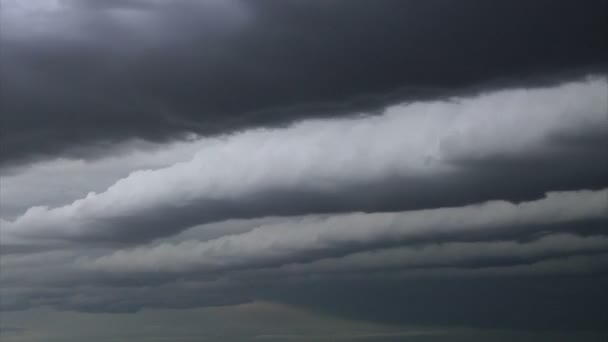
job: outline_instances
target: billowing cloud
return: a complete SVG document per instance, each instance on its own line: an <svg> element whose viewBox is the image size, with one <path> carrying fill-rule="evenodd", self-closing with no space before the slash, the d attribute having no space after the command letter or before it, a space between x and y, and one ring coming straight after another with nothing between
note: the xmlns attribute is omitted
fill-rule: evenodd
<svg viewBox="0 0 608 342"><path fill-rule="evenodd" d="M118 180L127 176L132 172L143 169L158 169L191 159L204 145L205 140L192 139L166 144L152 143L135 140L114 147L111 155L93 160L69 159L64 158L33 163L27 166L9 170L1 175L2 183L0 215L4 218L11 219L24 213L28 208L43 205L56 207L68 204L92 191L102 192Z"/></svg>
<svg viewBox="0 0 608 342"><path fill-rule="evenodd" d="M374 331L354 330L303 334L294 327L263 332L253 319L254 334L168 334L168 340L232 337L236 340L267 339L363 339L442 338L438 335L410 335L405 326L490 328L606 331L608 273L608 105L606 0L584 2L539 0L523 2L377 0L319 1L121 0L1 0L0 145L0 312L14 318L41 315L108 318L146 316L150 311L213 312L210 323L263 304L289 314L292 306L313 316L332 315L332 328L338 320L369 322ZM63 336L12 321L1 326L0 339L91 339L74 329ZM119 339L129 338L123 326Z"/></svg>
<svg viewBox="0 0 608 342"><path fill-rule="evenodd" d="M298 119L333 116L384 106L402 99L430 98L477 88L497 87L505 83L515 86L528 85L562 80L565 76L606 69L605 4L604 0L562 1L539 0L522 3L473 1L465 5L442 0L420 2L387 0L371 3L367 1L260 1L178 0L172 1L2 0L1 64L2 146L1 164L6 167L36 159L64 156L90 159L109 152L104 146L137 138L162 142L183 137L186 133L219 134L252 126L286 124Z"/></svg>
<svg viewBox="0 0 608 342"><path fill-rule="evenodd" d="M33 207L13 221L3 223L5 235L21 237L44 237L52 239L135 241L174 234L193 225L231 218L341 211L408 209L418 206L458 204L496 198L540 196L549 186L563 188L605 185L606 164L596 162L602 154L602 143L607 133L608 85L603 77L542 89L503 91L449 101L411 103L388 107L382 115L335 120L319 120L302 122L286 128L252 130L217 138L207 138L197 143L203 148L190 160L159 169L135 171L100 193L92 192L68 205L55 208ZM518 165L541 168L550 167L552 174L548 177L522 173ZM496 184L516 175L520 176L518 187L526 189L513 193L512 185ZM466 190L472 186L485 188L482 194L471 194Z"/></svg>
<svg viewBox="0 0 608 342"><path fill-rule="evenodd" d="M607 190L550 193L544 199L516 204L499 201L454 208L445 208L389 213L356 213L339 215L292 217L245 221L238 224L249 229L225 227L224 236L194 239L198 234L205 233L205 227L193 227L194 232L180 234L178 241L163 239L148 245L125 249L83 247L77 244L65 245L58 250L5 254L2 259L3 306L6 310L48 305L58 308L91 311L109 311L128 312L147 307L193 307L235 304L274 296L256 287L287 283L297 287L315 277L322 283L342 282L353 277L358 281L373 282L386 277L392 282L412 281L440 277L461 278L529 276L582 276L605 272L608 268L608 241L602 229L608 221ZM588 235L584 229L594 224L601 229Z"/></svg>
<svg viewBox="0 0 608 342"><path fill-rule="evenodd" d="M493 202L458 208L446 208L397 213L352 214L324 217L306 217L258 227L246 233L226 236L203 242L189 240L176 244L162 244L150 248L144 247L119 252L92 261L95 269L132 274L136 272L186 272L199 269L210 271L244 267L258 267L266 265L280 265L299 259L318 258L324 255L341 254L389 245L422 243L431 241L472 240L483 238L498 238L516 234L521 237L532 236L536 233L565 224L589 221L600 221L605 224L608 218L607 202L608 190L593 192L550 193L545 199L515 205L504 202ZM558 236L518 249L517 255L525 259L529 258L528 254L550 254L556 250L566 252L579 249L607 249L606 239L569 240ZM435 255L445 253L441 259L446 263L454 253L467 260L467 254L458 252L460 246L466 249L467 244L448 244L437 251L430 247L429 263L436 262ZM509 247L513 248L518 245L494 243L487 245L474 246L471 251L488 260L493 254L484 255L488 248L509 258ZM407 252L394 259L407 265ZM422 258L427 256L426 250L410 252ZM558 244L561 248L552 248L552 244Z"/></svg>

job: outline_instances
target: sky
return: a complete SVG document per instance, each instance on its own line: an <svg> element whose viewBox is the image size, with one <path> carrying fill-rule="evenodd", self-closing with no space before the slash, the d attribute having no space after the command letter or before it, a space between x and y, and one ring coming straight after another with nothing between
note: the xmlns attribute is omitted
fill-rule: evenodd
<svg viewBox="0 0 608 342"><path fill-rule="evenodd" d="M0 0L0 340L5 341L498 341L605 341L608 336L608 86L608 0L541 0L521 1L307 0Z"/></svg>

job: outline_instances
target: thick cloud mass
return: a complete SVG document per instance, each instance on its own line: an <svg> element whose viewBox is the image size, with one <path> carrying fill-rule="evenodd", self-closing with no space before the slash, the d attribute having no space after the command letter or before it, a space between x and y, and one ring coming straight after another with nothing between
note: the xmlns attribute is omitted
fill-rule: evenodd
<svg viewBox="0 0 608 342"><path fill-rule="evenodd" d="M167 1L24 1L2 0L1 69L0 75L2 112L1 161L4 166L39 156L67 155L90 158L91 152L106 153L106 145L136 137L158 141L182 137L185 132L219 133L261 124L281 124L312 116L326 116L376 107L399 98L433 97L485 82L527 83L525 77L545 74L549 80L562 77L561 72L584 72L607 67L605 0L573 1L491 2L477 0L462 4L447 0L419 1L254 1L185 0Z"/></svg>
<svg viewBox="0 0 608 342"><path fill-rule="evenodd" d="M494 186L482 194L487 198L540 195L550 187L605 186L606 164L597 160L602 156L607 133L608 85L603 77L544 89L504 91L446 102L419 102L388 107L382 115L336 120L321 120L305 122L281 129L258 129L214 139L205 139L204 146L192 160L156 170L137 171L120 180L103 192L94 193L59 208L33 207L13 221L3 223L7 234L23 237L36 236L57 239L134 241L173 234L194 224L232 218L339 211L396 209L391 200L399 199L397 208L406 209L418 206L455 204L481 200L475 195L463 191L470 186L481 187ZM523 174L516 169L522 165L529 167L532 160L534 166L565 167L545 179ZM520 174L519 187L527 189L509 196L510 189L494 183L513 176L514 171ZM491 164L505 165L496 169Z"/></svg>
<svg viewBox="0 0 608 342"><path fill-rule="evenodd" d="M316 256L370 248L390 244L450 240L465 240L488 236L508 235L517 232L525 238L527 230L547 230L546 226L593 220L605 223L608 216L606 205L608 190L594 192L550 193L545 199L513 205L509 203L495 202L459 208L446 208L399 213L353 214L339 216L302 218L289 222L283 222L258 227L244 234L227 236L205 242L187 241L172 245L168 244L116 253L108 257L104 257L94 262L100 267L120 270L124 272L171 270L186 270L197 267L213 269L231 268L246 265L275 264L312 255ZM607 244L602 240L594 241L604 248Z"/></svg>
<svg viewBox="0 0 608 342"><path fill-rule="evenodd" d="M603 74L546 87L498 90L471 96L393 104L373 116L364 112L344 118L308 120L280 128L257 128L217 137L191 137L190 141L165 145L134 140L115 151L116 155L89 162L64 159L34 163L3 178L2 201L12 208L2 222L2 310L17 310L47 306L55 309L94 312L133 312L147 308L186 308L236 304L259 300L279 301L352 318L403 324L463 324L476 326L534 328L555 326L596 329L602 326L601 307L607 303L600 290L605 280L588 283L585 279L601 279L608 268L608 245L605 232L608 217L607 166L603 159L608 129L608 84ZM564 310L585 319L541 312L533 320L518 321L518 312L531 312L551 301L562 303ZM488 321L484 303L497 301L496 297L505 298L492 312L500 319ZM349 298L368 296L353 306ZM339 293L331 297L313 288ZM446 306L466 308L447 313ZM39 203L59 203L56 207L35 205ZM539 291L560 284L560 290Z"/></svg>
<svg viewBox="0 0 608 342"><path fill-rule="evenodd" d="M74 327L61 334L43 324L67 318L72 326L98 318L96 328L119 319L120 331L95 334L101 340L145 339L160 328L167 341L252 339L377 340L413 338L456 341L475 329L493 329L478 336L482 340L520 340L495 329L526 329L525 336L586 340L606 335L608 296L608 100L607 1L468 1L350 0L346 1L136 0L1 0L0 79L0 188L0 339L10 341L95 340ZM250 312L234 331L210 333L232 317L243 317ZM171 328L154 324L151 312L172 313ZM202 333L179 331L177 316L193 322ZM272 330L258 313L293 317L272 321ZM296 317L326 317L307 326ZM124 325L127 320L140 323L141 335ZM199 314L214 328L204 327ZM372 330L355 329L363 323Z"/></svg>

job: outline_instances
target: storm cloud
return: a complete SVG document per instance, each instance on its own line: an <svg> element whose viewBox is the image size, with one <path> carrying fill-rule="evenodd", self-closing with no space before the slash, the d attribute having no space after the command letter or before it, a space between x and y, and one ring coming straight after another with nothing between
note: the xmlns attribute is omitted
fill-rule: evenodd
<svg viewBox="0 0 608 342"><path fill-rule="evenodd" d="M573 1L537 1L522 3L471 1L464 5L442 0L418 2L389 0L371 4L367 1L187 1L27 1L3 0L0 60L2 69L2 163L5 167L27 159L63 155L83 158L106 153L107 147L134 137L157 141L183 138L186 133L217 134L257 125L282 124L309 117L345 115L363 109L377 109L399 99L431 98L485 87L553 82L569 75L606 69L606 1L593 0L581 5Z"/></svg>
<svg viewBox="0 0 608 342"><path fill-rule="evenodd" d="M201 317L215 327L237 316L240 328L215 333L168 328L163 320L161 336L178 341L206 338L213 340L391 340L509 339L523 328L531 339L564 336L591 341L606 335L608 251L608 67L606 1L466 1L254 1L52 0L26 1L1 0L0 68L0 177L0 337L10 340L145 338L155 314L181 316L184 329ZM90 336L76 327L65 334L35 321L49 316L89 323ZM99 324L116 320L138 322L140 334L123 325L112 337L97 330ZM281 328L269 327L264 317L286 316Z"/></svg>
<svg viewBox="0 0 608 342"><path fill-rule="evenodd" d="M483 200L466 192L466 186L485 187L503 180L521 165L542 168L544 163L565 168L552 173L551 178L539 182L535 175L521 175L518 183L528 193L514 193L500 185L484 194L487 199L542 195L548 186L571 187L605 186L606 163L597 161L604 152L603 142L608 131L608 122L605 117L608 107L606 79L602 77L545 89L504 91L446 102L416 103L388 107L382 115L335 120L319 120L299 123L287 128L253 130L205 140L204 147L190 160L155 170L137 170L100 193L92 192L68 205L56 208L33 207L11 222L3 222L6 234L26 237L33 235L55 239L83 239L133 241L175 234L191 225L238 217L252 217L342 211L410 209L419 206L458 204ZM486 118L490 109L496 117L489 123ZM498 169L483 165L504 164ZM571 179L574 172L580 173L575 182ZM432 198L417 195L423 191Z"/></svg>

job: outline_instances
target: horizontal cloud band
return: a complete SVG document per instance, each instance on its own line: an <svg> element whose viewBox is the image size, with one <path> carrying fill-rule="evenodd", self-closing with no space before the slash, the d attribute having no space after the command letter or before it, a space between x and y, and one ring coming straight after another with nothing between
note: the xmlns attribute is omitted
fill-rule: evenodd
<svg viewBox="0 0 608 342"><path fill-rule="evenodd" d="M602 172L608 168L596 159L603 153L600 142L608 135L608 104L606 79L599 77L542 89L500 91L452 101L423 102L391 106L381 115L332 120L317 120L302 122L283 129L256 129L218 138L203 139L200 143L203 147L192 160L156 170L137 170L102 192L94 193L59 208L33 207L13 221L2 221L3 233L7 242L19 239L100 240L119 242L138 242L157 237L172 235L193 225L231 218L333 212L402 210L425 206L459 205L494 198L508 198L514 187L544 191L553 186L564 189L564 178L572 183L565 188L581 188L595 174L596 180L592 187L606 186ZM518 176L520 184L500 185L508 177ZM534 173L521 173L518 167L522 162ZM481 189L476 194L466 189ZM540 171L552 172L543 176Z"/></svg>
<svg viewBox="0 0 608 342"><path fill-rule="evenodd" d="M455 208L444 208L394 213L357 213L325 217L309 216L287 219L282 222L260 226L246 233L230 235L207 241L190 240L175 244L166 243L151 247L139 247L134 249L117 251L110 255L93 260L83 261L87 267L105 271L131 274L135 272L174 272L213 271L255 267L276 266L304 259L314 259L387 245L457 240L472 241L483 239L493 239L506 235L524 236L545 230L555 230L563 224L590 221L608 222L608 188L600 191L582 191L549 193L544 199L516 204L502 201L495 201ZM591 247L606 247L605 238L591 243ZM546 249L550 241L540 241L537 246ZM575 246L587 247L584 241L574 241ZM495 243L496 248L510 248Z"/></svg>

